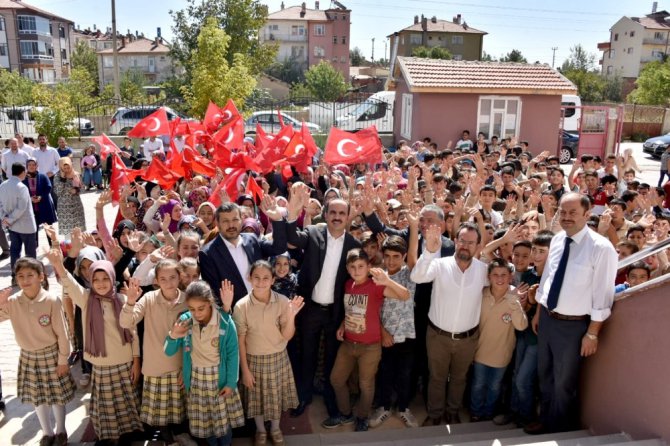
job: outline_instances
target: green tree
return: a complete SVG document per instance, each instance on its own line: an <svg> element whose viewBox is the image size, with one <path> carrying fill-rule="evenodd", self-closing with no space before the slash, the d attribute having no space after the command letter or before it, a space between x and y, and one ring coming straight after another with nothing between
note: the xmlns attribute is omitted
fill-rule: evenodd
<svg viewBox="0 0 670 446"><path fill-rule="evenodd" d="M596 57L594 53L589 53L583 48L581 44L578 44L570 48L570 56L563 63L560 71L565 72L573 70L588 71L592 71L595 66L595 59Z"/></svg>
<svg viewBox="0 0 670 446"><path fill-rule="evenodd" d="M305 83L295 83L291 85L290 92L290 97L293 101L293 99L303 100L306 98L310 98L312 95L310 90Z"/></svg>
<svg viewBox="0 0 670 446"><path fill-rule="evenodd" d="M356 47L352 48L354 49L350 49L349 55L350 61L351 66L359 66L363 65L367 62L360 48Z"/></svg>
<svg viewBox="0 0 670 446"><path fill-rule="evenodd" d="M191 59L191 54L198 46L198 38L205 23L208 18L213 18L217 26L223 30L229 37L228 50L226 57L229 66L233 66L236 62L236 58L244 57L248 59L247 64L253 75L259 75L274 61L278 46L274 44L261 43L259 39L259 30L266 25L268 11L267 6L256 0L187 0L187 7L178 11L169 11L174 21L173 31L174 37L171 49L171 55L185 68L187 79L191 79L193 68L189 63Z"/></svg>
<svg viewBox="0 0 670 446"><path fill-rule="evenodd" d="M604 100L617 103L621 102L626 98L623 98L623 89L624 83L623 78L618 74L603 77L605 83L603 92Z"/></svg>
<svg viewBox="0 0 670 446"><path fill-rule="evenodd" d="M429 48L424 46L420 46L413 49L412 54L413 57L427 58L436 59L442 59L447 60L452 59L452 55L447 49L440 47L435 47Z"/></svg>
<svg viewBox="0 0 670 446"><path fill-rule="evenodd" d="M522 55L521 51L517 50L518 49L513 49L508 53L500 58L501 63L502 62L514 62L527 63L527 59Z"/></svg>
<svg viewBox="0 0 670 446"><path fill-rule="evenodd" d="M76 117L76 113L74 105L72 101L74 87L70 86L66 88L51 88L40 84L35 86L33 93L34 102L45 106L33 111L36 132L45 134L50 145L55 147L60 136L66 137L75 136L77 133L76 125L72 124Z"/></svg>
<svg viewBox="0 0 670 446"><path fill-rule="evenodd" d="M493 61L497 61L493 56L485 51L482 52L481 61L489 61L489 62Z"/></svg>
<svg viewBox="0 0 670 446"><path fill-rule="evenodd" d="M93 98L96 89L97 79L93 79L88 71L84 68L73 68L68 79L56 85L55 89L57 94L61 94L65 97L67 97L69 102L74 106L90 103Z"/></svg>
<svg viewBox="0 0 670 446"><path fill-rule="evenodd" d="M228 99L232 99L239 105L244 104L246 99L252 92L257 84L251 68L247 64L248 58L240 54L234 54L233 63L229 63L231 37L222 29L220 29L216 18L208 17L201 29L198 36L196 49L192 52L187 64L191 70L191 83L183 88L184 95L191 108L191 113L198 118L203 117L210 100L223 105Z"/></svg>
<svg viewBox="0 0 670 446"><path fill-rule="evenodd" d="M319 64L311 67L306 74L306 86L314 97L321 101L335 101L347 91L347 85L342 74L338 71L328 62L322 60Z"/></svg>
<svg viewBox="0 0 670 446"><path fill-rule="evenodd" d="M605 89L606 81L597 71L571 70L562 74L577 86L579 95L583 103L591 103L602 102L605 98Z"/></svg>
<svg viewBox="0 0 670 446"><path fill-rule="evenodd" d="M21 76L18 72L9 71L0 67L0 105L23 105L33 103L33 98L32 94L33 88L36 84L32 81Z"/></svg>
<svg viewBox="0 0 670 446"><path fill-rule="evenodd" d="M645 65L640 74L636 82L636 88L627 96L627 101L639 104L654 105L661 105L666 106L670 105L670 62L653 61Z"/></svg>
<svg viewBox="0 0 670 446"><path fill-rule="evenodd" d="M88 72L95 83L95 91L97 94L99 77L98 70L98 60L95 51L88 45L86 41L82 40L77 43L72 53L71 58L72 69L78 69L83 68Z"/></svg>
<svg viewBox="0 0 670 446"><path fill-rule="evenodd" d="M296 57L291 57L282 62L275 62L270 65L265 72L269 75L289 84L292 84L296 82L304 82L304 70L306 63L298 61Z"/></svg>

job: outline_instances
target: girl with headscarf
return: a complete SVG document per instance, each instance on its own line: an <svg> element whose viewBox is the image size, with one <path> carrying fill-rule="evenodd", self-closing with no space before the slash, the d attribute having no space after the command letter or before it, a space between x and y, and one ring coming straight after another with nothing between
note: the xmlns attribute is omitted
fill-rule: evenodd
<svg viewBox="0 0 670 446"><path fill-rule="evenodd" d="M59 160L59 173L53 177L53 190L58 199L57 200L58 234L63 235L70 235L74 227L85 228L86 224L83 204L80 196L80 192L82 185L79 176L73 167L71 157L64 157Z"/></svg>
<svg viewBox="0 0 670 446"><path fill-rule="evenodd" d="M170 220L168 228L169 233L173 234L179 231L179 222L182 216L183 207L181 202L177 200L168 198L167 196L161 196L151 207L145 214L143 221L147 229L153 233L159 233L162 229L162 222L166 215L170 215Z"/></svg>
<svg viewBox="0 0 670 446"><path fill-rule="evenodd" d="M140 354L138 338L134 330L123 329L119 324L120 313L126 297L116 292L114 266L107 260L94 261L89 268L91 288L86 290L64 269L62 251L53 248L47 255L56 272L61 278L63 290L82 311L84 339L84 358L92 363L92 385L89 412L98 440L115 442L121 435L142 429L139 413L139 403L136 388L140 378Z"/></svg>

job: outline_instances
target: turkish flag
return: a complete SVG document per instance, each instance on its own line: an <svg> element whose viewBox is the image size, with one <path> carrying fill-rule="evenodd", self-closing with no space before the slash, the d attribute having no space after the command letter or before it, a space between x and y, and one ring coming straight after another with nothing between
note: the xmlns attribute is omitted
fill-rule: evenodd
<svg viewBox="0 0 670 446"><path fill-rule="evenodd" d="M285 126L283 119L283 117L281 113L279 108L277 109L278 121L279 123L281 128L284 128Z"/></svg>
<svg viewBox="0 0 670 446"><path fill-rule="evenodd" d="M183 154L177 150L177 149L174 145L174 141L171 141L171 156L167 162L167 166L173 173L182 177L186 177L189 181L191 179L190 172L186 172L184 165Z"/></svg>
<svg viewBox="0 0 670 446"><path fill-rule="evenodd" d="M222 124L226 124L230 122L235 118L240 116L239 112L231 98L229 99L224 108L221 108L212 101L209 102L203 123L208 132L215 132Z"/></svg>
<svg viewBox="0 0 670 446"><path fill-rule="evenodd" d="M154 157L151 162L147 170L143 175L143 179L155 182L163 189L171 189L174 185L181 177L181 176L170 171L170 170L158 157Z"/></svg>
<svg viewBox="0 0 670 446"><path fill-rule="evenodd" d="M299 172L305 172L310 165L313 156L317 153L318 149L312 136L304 122L302 124L301 131L294 134L286 148L283 154L286 157L288 164L295 166Z"/></svg>
<svg viewBox="0 0 670 446"><path fill-rule="evenodd" d="M196 150L186 145L182 153L184 161L190 164L190 167L193 172L200 173L206 176L211 177L215 175L216 171L216 167L214 163L210 160L198 154Z"/></svg>
<svg viewBox="0 0 670 446"><path fill-rule="evenodd" d="M256 134L254 147L255 147L257 153L259 153L274 139L274 135L268 135L259 123L256 123Z"/></svg>
<svg viewBox="0 0 670 446"><path fill-rule="evenodd" d="M153 136L170 135L170 126L165 108L161 107L155 112L146 117L136 124L132 130L128 132L127 136L133 138L146 138Z"/></svg>
<svg viewBox="0 0 670 446"><path fill-rule="evenodd" d="M258 153L254 159L254 161L261 169L262 173L267 173L273 171L276 164L284 159L284 152L294 134L293 126L289 125L282 128L267 145L267 146Z"/></svg>
<svg viewBox="0 0 670 446"><path fill-rule="evenodd" d="M255 203L259 205L264 196L263 188L261 188L255 180L252 175L249 175L247 183L245 190L245 194L251 195L254 199Z"/></svg>
<svg viewBox="0 0 670 446"><path fill-rule="evenodd" d="M244 145L244 122L241 116L238 116L228 123L222 126L212 137L213 142L219 142L229 149L241 149Z"/></svg>
<svg viewBox="0 0 670 446"><path fill-rule="evenodd" d="M120 149L118 147L107 135L103 133L102 135L98 136L92 138L92 141L100 146L100 156L103 161L112 153L119 153Z"/></svg>
<svg viewBox="0 0 670 446"><path fill-rule="evenodd" d="M126 185L135 180L137 176L144 174L145 170L141 169L137 170L127 169L125 165L117 153L112 153L112 169L110 183L110 188L112 192L112 203L116 205L119 201L120 193L121 188Z"/></svg>
<svg viewBox="0 0 670 446"><path fill-rule="evenodd" d="M221 201L219 195L222 189L226 191L231 201L235 202L237 200L239 193L239 181L242 175L246 173L245 169L237 168L231 170L222 181L219 182L209 198L209 201L217 207L221 205Z"/></svg>
<svg viewBox="0 0 670 446"><path fill-rule="evenodd" d="M377 164L382 162L382 145L375 126L371 126L356 133L351 133L332 127L327 141L324 156L324 162L331 165L340 164L369 163Z"/></svg>

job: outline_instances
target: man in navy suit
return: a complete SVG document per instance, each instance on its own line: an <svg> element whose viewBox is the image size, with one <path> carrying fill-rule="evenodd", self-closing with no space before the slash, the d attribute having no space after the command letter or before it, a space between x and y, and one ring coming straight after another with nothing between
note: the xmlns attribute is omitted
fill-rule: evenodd
<svg viewBox="0 0 670 446"><path fill-rule="evenodd" d="M36 235L39 235L39 230L42 224L47 224L51 225L57 221L56 210L51 196L52 186L50 179L44 174L38 172L37 161L33 158L29 158L26 164L27 174L23 182L28 187L31 199L37 227L38 231ZM49 246L51 241L47 235Z"/></svg>
<svg viewBox="0 0 670 446"><path fill-rule="evenodd" d="M217 301L227 311L234 307L235 303L251 291L248 275L249 267L256 261L280 254L287 250L286 233L286 223L278 209L273 197L266 195L261 204L261 209L272 222L273 229L271 242L248 233L241 233L242 222L240 209L238 205L230 202L222 204L216 211L216 218L219 235L203 247L199 254L199 261L202 278L210 285ZM221 282L228 279L234 286L234 295L232 303L222 303L220 296Z"/></svg>

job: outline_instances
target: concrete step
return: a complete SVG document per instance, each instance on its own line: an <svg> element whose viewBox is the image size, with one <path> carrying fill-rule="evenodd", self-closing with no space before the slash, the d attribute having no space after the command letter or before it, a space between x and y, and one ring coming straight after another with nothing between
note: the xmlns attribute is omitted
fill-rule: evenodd
<svg viewBox="0 0 670 446"><path fill-rule="evenodd" d="M661 439L648 439L646 440L632 440L624 444L626 446L667 446L667 442ZM603 444L599 446L608 446L609 444ZM617 446L625 446L619 443L618 443Z"/></svg>
<svg viewBox="0 0 670 446"><path fill-rule="evenodd" d="M618 445L627 443L632 439L626 434L620 433L598 436L591 436L587 430L580 430L574 431L533 436L525 434L517 437L511 437L501 438L486 442L475 442L459 443L459 446L558 446L599 446L607 444Z"/></svg>

